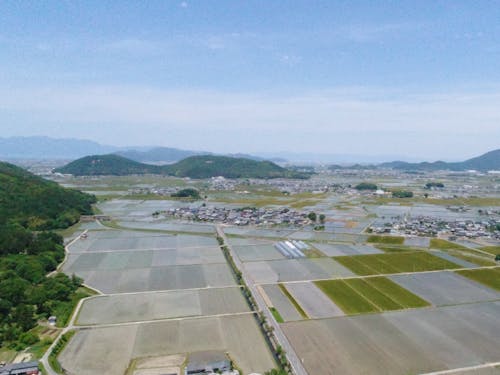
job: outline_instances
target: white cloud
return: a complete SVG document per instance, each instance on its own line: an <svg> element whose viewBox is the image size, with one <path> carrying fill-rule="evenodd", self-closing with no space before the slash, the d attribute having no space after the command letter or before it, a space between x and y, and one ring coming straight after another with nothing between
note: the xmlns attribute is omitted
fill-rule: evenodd
<svg viewBox="0 0 500 375"><path fill-rule="evenodd" d="M394 91L360 88L351 88L295 94L255 94L189 90L162 90L122 86L97 86L88 87L0 90L0 124L20 123L20 126L2 129L3 135L17 135L40 134L39 129L49 135L92 138L113 144L160 144L212 150L237 151L267 151L271 149L334 152L408 153L415 155L457 156L464 153L464 149L474 152L498 146L500 115L500 90L487 93L463 92L439 94L404 94Z"/></svg>
<svg viewBox="0 0 500 375"><path fill-rule="evenodd" d="M183 1L178 5L183 8L187 8L188 7L188 3L185 1Z"/></svg>

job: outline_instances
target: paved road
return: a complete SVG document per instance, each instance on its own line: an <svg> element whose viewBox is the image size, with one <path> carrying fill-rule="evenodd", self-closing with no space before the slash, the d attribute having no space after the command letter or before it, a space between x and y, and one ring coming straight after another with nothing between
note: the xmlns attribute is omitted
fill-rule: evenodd
<svg viewBox="0 0 500 375"><path fill-rule="evenodd" d="M86 297L88 298L81 299L78 303L74 311L70 321L68 325L63 329L57 338L52 344L42 357L40 361L41 361L48 375L58 375L58 373L53 370L48 361L49 355L60 339L64 334L71 330L75 328L74 324L79 312L82 305L87 299L93 297Z"/></svg>
<svg viewBox="0 0 500 375"><path fill-rule="evenodd" d="M49 356L53 349L59 341L62 336L63 335L72 329L74 329L74 324L81 308L82 305L87 299L95 297L91 296L82 299L79 301L67 326L68 327L63 328L59 335L47 350L43 356L40 361L43 365L45 369L47 374L43 375L58 375L58 373L53 370L48 361ZM69 253L69 247L74 243L82 237L78 236L65 246L65 259L61 262L57 268L58 269L52 273L58 272L62 267L66 261ZM87 233L89 230L85 230L82 234Z"/></svg>
<svg viewBox="0 0 500 375"><path fill-rule="evenodd" d="M249 288L256 302L258 307L264 314L269 324L273 327L275 336L278 342L286 353L286 355L295 375L308 375L300 359L297 355L281 328L268 308L262 296L257 289L253 279L246 273L242 263L228 242L225 234L221 225L216 225L217 234L224 239L225 244L228 248L238 269L242 272L243 279Z"/></svg>
<svg viewBox="0 0 500 375"><path fill-rule="evenodd" d="M434 372L426 373L420 375L444 375L453 374L457 373L470 372L483 369L492 369L496 368L500 366L500 362L493 362L491 363L487 363L479 365L457 368L453 369Z"/></svg>

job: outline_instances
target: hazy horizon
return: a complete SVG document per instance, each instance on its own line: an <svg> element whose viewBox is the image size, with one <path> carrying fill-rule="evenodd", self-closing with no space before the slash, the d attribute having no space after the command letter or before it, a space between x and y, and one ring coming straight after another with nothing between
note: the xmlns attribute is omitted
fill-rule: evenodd
<svg viewBox="0 0 500 375"><path fill-rule="evenodd" d="M276 152L367 155L399 155L409 160L462 160L497 148L500 137L500 23L500 8L491 2L443 1L420 3L412 1L351 2L303 1L280 3L257 1L150 1L147 5L133 2L103 3L98 1L38 2L1 2L0 11L0 125L3 137L40 135L58 138L90 139L103 144L119 146L160 146L225 153L258 154Z"/></svg>

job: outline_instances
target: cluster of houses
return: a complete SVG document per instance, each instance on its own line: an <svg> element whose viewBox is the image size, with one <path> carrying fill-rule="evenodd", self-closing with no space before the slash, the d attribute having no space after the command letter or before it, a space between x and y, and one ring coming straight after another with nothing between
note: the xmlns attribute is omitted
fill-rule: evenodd
<svg viewBox="0 0 500 375"><path fill-rule="evenodd" d="M234 225L274 225L287 224L301 226L311 224L306 213L288 209L289 208L247 208L239 209L220 207L214 207L203 206L199 207L192 207L172 208L162 212L165 216L194 221L202 221L224 223Z"/></svg>
<svg viewBox="0 0 500 375"><path fill-rule="evenodd" d="M41 375L39 368L38 361L32 361L30 362L23 362L14 364L10 364L0 363L0 375Z"/></svg>
<svg viewBox="0 0 500 375"><path fill-rule="evenodd" d="M184 371L185 375L215 375L219 374L224 375L239 375L239 371L234 369L231 362L226 353L219 351L205 351L203 352L198 352L190 354L187 364Z"/></svg>
<svg viewBox="0 0 500 375"><path fill-rule="evenodd" d="M385 225L373 226L370 228L373 233L393 233L409 235L426 236L435 236L439 233L443 234L447 234L451 236L473 238L483 238L500 239L500 231L495 229L500 222L495 220L459 220L447 221L429 216L420 216L413 218L404 218L383 224Z"/></svg>

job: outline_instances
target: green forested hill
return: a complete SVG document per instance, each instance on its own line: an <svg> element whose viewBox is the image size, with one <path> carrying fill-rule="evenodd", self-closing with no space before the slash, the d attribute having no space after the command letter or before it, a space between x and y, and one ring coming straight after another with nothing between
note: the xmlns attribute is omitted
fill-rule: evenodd
<svg viewBox="0 0 500 375"><path fill-rule="evenodd" d="M153 165L146 164L134 161L118 155L112 154L106 155L96 155L88 156L75 160L64 166L55 170L56 172L78 176L111 175L116 175L120 176L125 175L140 174L162 174L166 173L162 167Z"/></svg>
<svg viewBox="0 0 500 375"><path fill-rule="evenodd" d="M477 157L460 162L447 162L439 161L433 162L411 163L399 161L384 163L380 165L382 167L395 169L412 170L429 170L427 171L444 170L459 171L476 170L485 172L491 170L500 170L500 148L489 152Z"/></svg>
<svg viewBox="0 0 500 375"><path fill-rule="evenodd" d="M202 155L204 156L194 156L186 158L174 164L167 166L169 174L180 177L201 178L207 178L221 176L228 178L306 178L308 175L289 170L269 161L257 161L245 158L238 158L222 156Z"/></svg>
<svg viewBox="0 0 500 375"><path fill-rule="evenodd" d="M91 213L91 204L95 201L95 197L76 191L64 188L53 182L47 181L11 164L0 162L0 351L5 347L17 350L23 349L38 342L39 338L34 329L38 320L55 314L63 325L70 314L75 303L82 295L76 292L81 283L80 279L59 273L52 277L46 277L47 273L55 270L64 257L63 239L55 233L39 230L47 230L66 227L77 221L80 214Z"/></svg>
<svg viewBox="0 0 500 375"><path fill-rule="evenodd" d="M14 221L29 229L42 230L47 229L64 228L78 221L80 214L91 214L91 204L95 202L95 197L75 190L66 189L53 182L41 178L11 164L0 162L0 225L10 221Z"/></svg>
<svg viewBox="0 0 500 375"><path fill-rule="evenodd" d="M308 178L310 174L295 172L268 161L257 161L245 158L238 158L223 156L204 155L188 157L174 164L161 166L149 165L133 161L117 155L98 155L81 158L55 170L56 172L78 176L89 175L119 175L142 174L159 174L193 178L207 178L221 176L228 178Z"/></svg>

